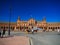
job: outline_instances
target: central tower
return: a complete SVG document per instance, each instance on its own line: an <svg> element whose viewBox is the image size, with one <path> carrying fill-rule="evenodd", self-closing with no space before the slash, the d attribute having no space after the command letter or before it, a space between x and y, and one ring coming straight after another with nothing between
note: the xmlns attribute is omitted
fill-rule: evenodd
<svg viewBox="0 0 60 45"><path fill-rule="evenodd" d="M20 24L20 16L18 16L17 25L18 27Z"/></svg>

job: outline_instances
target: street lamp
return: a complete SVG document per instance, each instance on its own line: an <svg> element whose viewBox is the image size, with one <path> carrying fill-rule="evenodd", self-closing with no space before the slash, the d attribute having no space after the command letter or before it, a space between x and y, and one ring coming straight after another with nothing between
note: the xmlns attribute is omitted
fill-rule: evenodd
<svg viewBox="0 0 60 45"><path fill-rule="evenodd" d="M10 11L9 20L9 27L8 34L10 37L10 28L11 16L11 9L10 7Z"/></svg>

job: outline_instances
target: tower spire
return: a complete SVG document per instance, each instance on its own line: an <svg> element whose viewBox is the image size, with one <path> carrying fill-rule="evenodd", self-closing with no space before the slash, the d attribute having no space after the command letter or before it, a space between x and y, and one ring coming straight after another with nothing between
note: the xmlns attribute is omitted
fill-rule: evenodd
<svg viewBox="0 0 60 45"><path fill-rule="evenodd" d="M46 21L46 17L44 15L43 20L44 21Z"/></svg>
<svg viewBox="0 0 60 45"><path fill-rule="evenodd" d="M18 20L20 20L20 16L18 16Z"/></svg>
<svg viewBox="0 0 60 45"><path fill-rule="evenodd" d="M17 24L19 27L20 23L20 16L18 16Z"/></svg>

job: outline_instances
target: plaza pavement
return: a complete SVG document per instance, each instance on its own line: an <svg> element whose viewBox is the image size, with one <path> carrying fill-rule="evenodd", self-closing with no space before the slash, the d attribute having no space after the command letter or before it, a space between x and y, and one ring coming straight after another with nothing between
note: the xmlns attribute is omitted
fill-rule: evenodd
<svg viewBox="0 0 60 45"><path fill-rule="evenodd" d="M27 36L31 37L33 43L31 44L36 45L60 45L60 31L59 33L57 32L41 32L39 33L30 34Z"/></svg>
<svg viewBox="0 0 60 45"><path fill-rule="evenodd" d="M25 36L14 36L10 37L0 38L0 45L29 45L29 38Z"/></svg>
<svg viewBox="0 0 60 45"><path fill-rule="evenodd" d="M10 36L11 35L12 36L16 35L15 36L25 36L26 38L26 36L30 38L31 40L30 41L32 42L29 42L33 45L60 45L60 32L39 32L32 34L28 34L24 32L11 32ZM8 32L6 32L6 35L8 35ZM0 44L1 43L3 44L5 43L2 43L0 40ZM21 41L19 40L15 42ZM17 37L15 37L15 38L16 38ZM12 44L11 43L11 45L12 45ZM24 45L25 45L25 44L24 43Z"/></svg>

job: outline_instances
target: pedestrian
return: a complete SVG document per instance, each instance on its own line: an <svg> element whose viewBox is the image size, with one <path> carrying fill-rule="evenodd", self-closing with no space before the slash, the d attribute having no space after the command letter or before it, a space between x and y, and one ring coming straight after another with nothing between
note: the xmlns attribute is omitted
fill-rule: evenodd
<svg viewBox="0 0 60 45"><path fill-rule="evenodd" d="M59 28L58 31L59 33Z"/></svg>
<svg viewBox="0 0 60 45"><path fill-rule="evenodd" d="M0 38L1 36L1 27L0 29Z"/></svg>
<svg viewBox="0 0 60 45"><path fill-rule="evenodd" d="M6 31L4 26L2 36L3 38L5 35L5 33Z"/></svg>
<svg viewBox="0 0 60 45"><path fill-rule="evenodd" d="M34 31L32 28L32 33L33 35Z"/></svg>

